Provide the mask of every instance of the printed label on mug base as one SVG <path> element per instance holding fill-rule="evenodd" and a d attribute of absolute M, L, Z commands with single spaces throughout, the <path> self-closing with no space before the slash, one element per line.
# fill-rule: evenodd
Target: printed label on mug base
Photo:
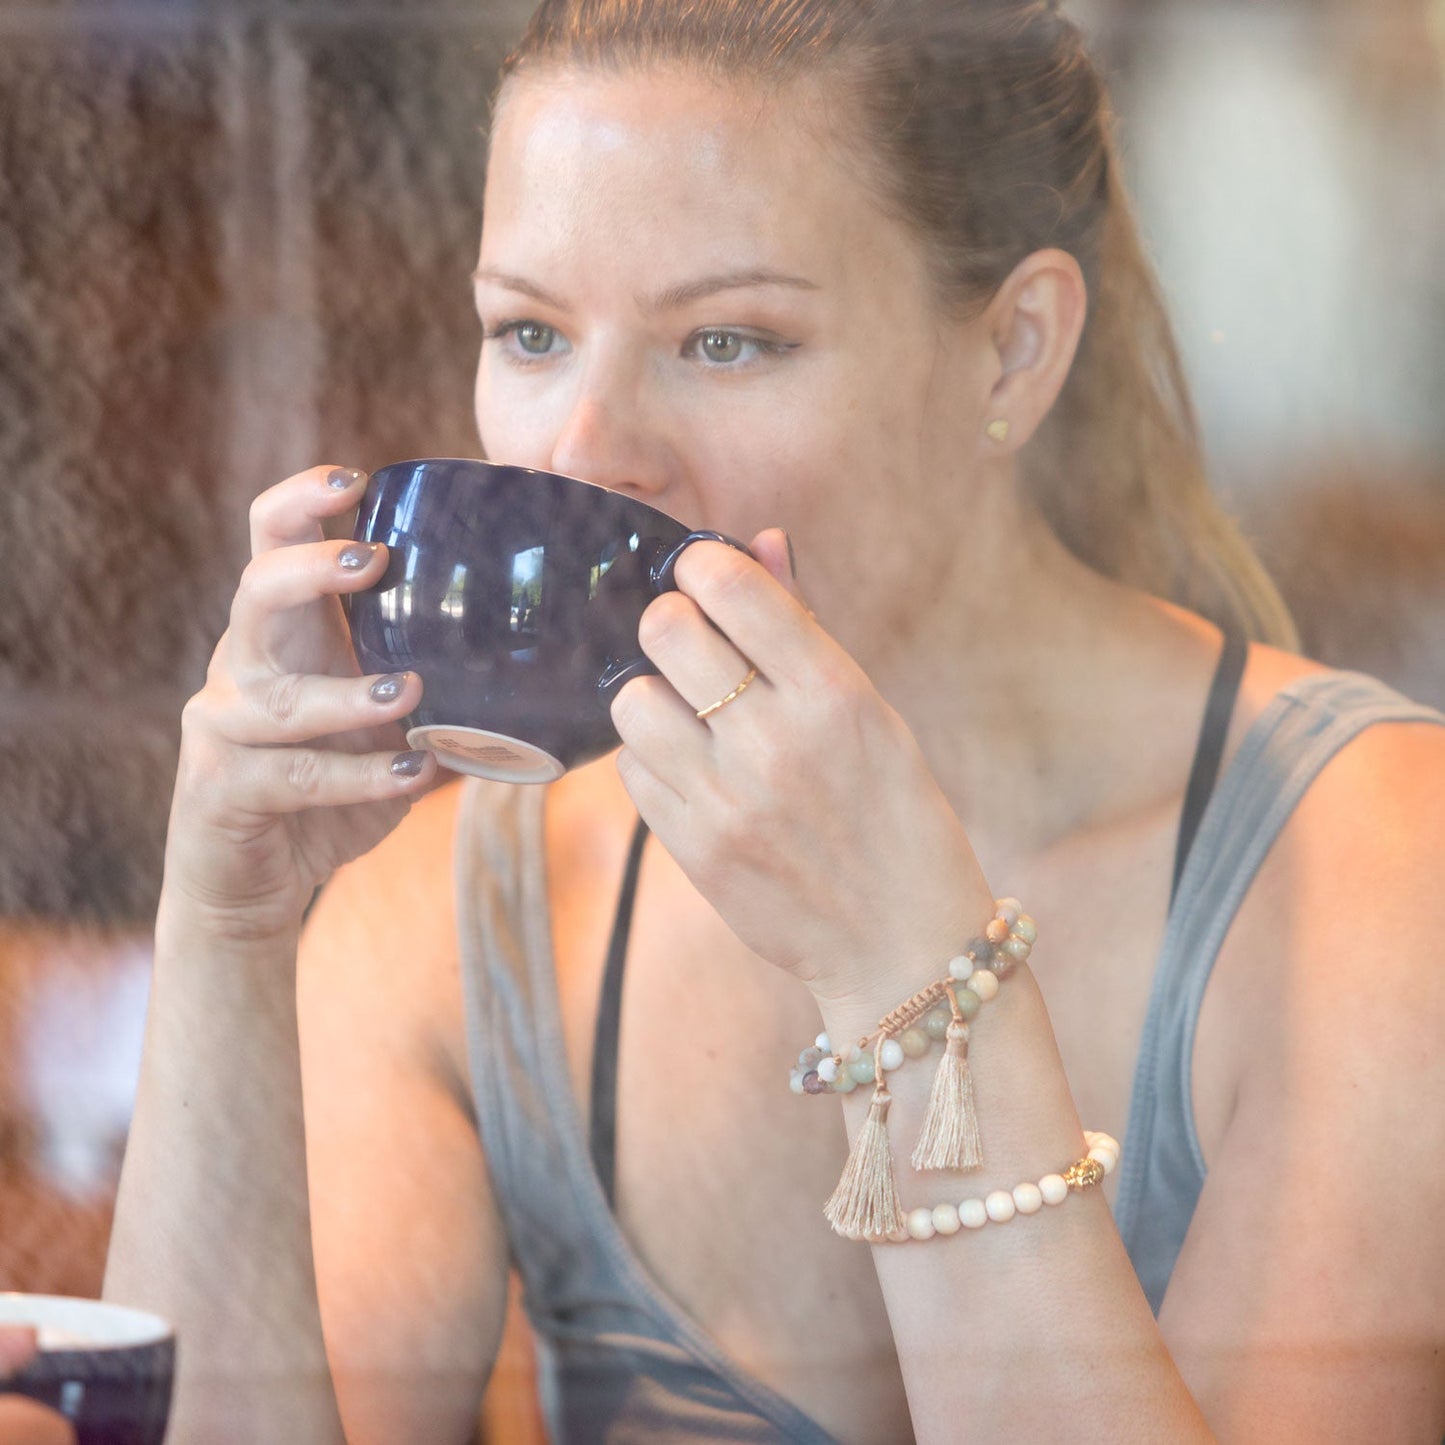
<path fill-rule="evenodd" d="M 565 770 L 563 764 L 550 753 L 518 739 L 486 730 L 455 726 L 428 725 L 411 729 L 406 738 L 411 748 L 426 748 L 434 752 L 442 764 L 455 771 L 494 780 L 518 783 L 546 783 L 561 777 Z"/>

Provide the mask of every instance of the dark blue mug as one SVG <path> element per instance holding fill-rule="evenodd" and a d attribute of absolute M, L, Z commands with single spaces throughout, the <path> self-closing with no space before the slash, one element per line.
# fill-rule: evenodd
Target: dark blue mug
<path fill-rule="evenodd" d="M 79 1445 L 162 1445 L 171 1404 L 176 1347 L 176 1335 L 168 1322 L 152 1314 L 107 1302 L 71 1297 L 0 1293 L 0 1325 L 22 1325 L 37 1330 L 41 1351 L 15 1377 L 0 1381 L 0 1391 L 25 1395 L 57 1411 L 73 1424 Z"/>
<path fill-rule="evenodd" d="M 418 672 L 424 684 L 423 701 L 406 720 L 408 746 L 428 748 L 455 771 L 514 782 L 547 782 L 619 745 L 609 712 L 613 696 L 631 678 L 654 670 L 639 650 L 638 624 L 645 607 L 662 592 L 674 588 L 673 567 L 684 548 L 703 538 L 742 546 L 716 532 L 696 530 L 633 498 L 560 474 L 475 460 L 436 458 L 394 463 L 372 474 L 360 505 L 354 539 L 389 547 L 388 567 L 377 585 L 347 597 L 348 622 L 359 663 L 365 673 Z"/>

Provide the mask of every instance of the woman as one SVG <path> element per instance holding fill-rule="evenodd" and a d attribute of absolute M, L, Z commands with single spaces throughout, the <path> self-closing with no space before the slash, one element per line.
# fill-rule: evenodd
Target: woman
<path fill-rule="evenodd" d="M 713 543 L 692 547 L 640 635 L 661 675 L 629 684 L 615 704 L 622 752 L 543 791 L 474 784 L 434 792 L 435 761 L 395 750 L 425 678 L 358 679 L 335 598 L 376 582 L 385 556 L 322 540 L 321 523 L 355 505 L 360 476 L 324 467 L 281 482 L 253 508 L 254 552 L 205 688 L 188 707 L 162 902 L 146 1065 L 120 1198 L 107 1292 L 172 1314 L 184 1339 L 177 1426 L 181 1439 L 466 1440 L 500 1335 L 509 1256 L 522 1270 L 561 1438 L 788 1440 L 1427 1438 L 1439 1430 L 1442 1246 L 1427 1205 L 1441 1144 L 1440 988 L 1421 969 L 1445 923 L 1434 882 L 1445 814 L 1445 737 L 1436 714 L 1290 655 L 1284 609 L 1207 497 L 1177 364 L 1119 184 L 1104 98 L 1072 24 L 1045 5 L 797 0 L 554 0 L 539 11 L 499 90 L 476 290 L 485 335 L 475 401 L 486 455 L 584 476 L 751 542 L 755 560 Z M 787 1094 L 783 1067 L 819 1033 L 855 1040 L 942 973 L 995 913 L 995 892 L 1025 899 L 1040 936 L 973 1025 L 968 1062 L 986 1158 L 974 1174 L 914 1171 L 909 1156 L 935 1067 L 890 1071 L 897 1192 L 928 1240 L 870 1243 L 839 1237 L 821 1214 L 845 1168 L 880 1157 L 867 1086 L 835 1101 Z M 1081 1123 L 1125 1141 L 1120 1169 L 1037 1216 L 961 1229 L 958 1202 L 1042 1179 L 1085 1154 Z M 610 1060 L 606 997 L 622 1009 L 613 1099 Z M 1191 848 L 1214 748 L 1221 782 Z M 307 900 L 339 868 L 320 900 L 296 953 Z M 1176 843 L 1189 860 L 1169 908 Z M 823 1049 L 800 1066 L 819 1090 Z"/>

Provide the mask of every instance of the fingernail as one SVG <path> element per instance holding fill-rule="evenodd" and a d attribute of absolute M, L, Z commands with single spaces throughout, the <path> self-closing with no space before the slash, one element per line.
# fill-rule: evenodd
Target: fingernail
<path fill-rule="evenodd" d="M 797 568 L 796 557 L 791 536 L 785 529 L 784 534 L 787 547 L 791 573 L 795 581 L 797 577 Z"/>
<path fill-rule="evenodd" d="M 326 480 L 329 488 L 339 491 L 344 490 L 357 484 L 366 478 L 367 474 L 357 469 L 336 467 L 329 472 Z"/>
<path fill-rule="evenodd" d="M 369 687 L 369 696 L 378 703 L 390 703 L 400 695 L 406 684 L 406 674 L 393 674 L 380 678 Z"/>
<path fill-rule="evenodd" d="M 345 570 L 360 570 L 368 564 L 376 552 L 376 544 L 350 544 L 338 554 L 338 564 Z"/>
<path fill-rule="evenodd" d="M 399 753 L 393 760 L 390 766 L 391 773 L 398 778 L 412 778 L 418 776 L 422 771 L 427 754 L 422 750 Z"/>

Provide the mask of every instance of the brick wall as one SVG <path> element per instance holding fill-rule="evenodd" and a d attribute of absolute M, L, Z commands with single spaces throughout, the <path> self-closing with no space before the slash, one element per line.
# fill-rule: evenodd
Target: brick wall
<path fill-rule="evenodd" d="M 477 336 L 465 279 L 476 254 L 486 102 L 497 62 L 525 19 L 526 0 L 476 0 L 472 4 L 25 3 L 0 3 L 0 641 L 0 915 L 146 922 L 154 909 L 182 702 L 200 683 L 245 555 L 248 499 L 289 472 L 325 459 L 366 467 L 418 453 L 474 454 L 469 390 Z"/>

